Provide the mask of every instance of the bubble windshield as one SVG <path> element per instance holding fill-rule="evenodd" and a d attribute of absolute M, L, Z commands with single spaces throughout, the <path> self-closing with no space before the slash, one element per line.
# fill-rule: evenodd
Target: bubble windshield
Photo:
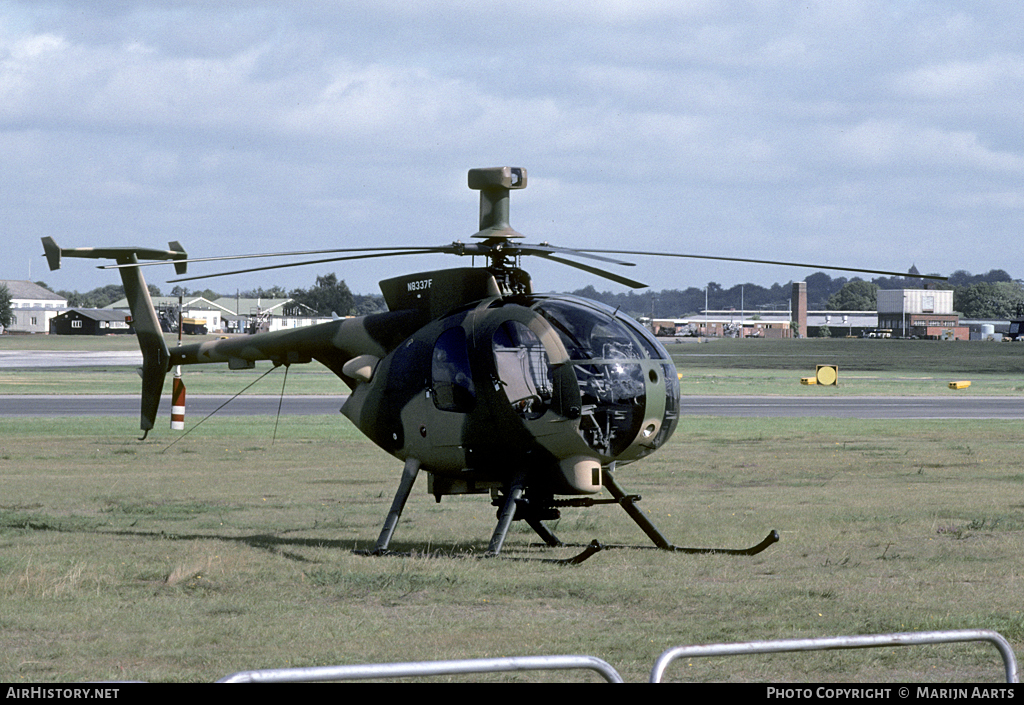
<path fill-rule="evenodd" d="M 644 328 L 631 319 L 609 308 L 564 298 L 540 300 L 532 307 L 551 324 L 567 350 L 573 365 L 583 404 L 579 433 L 591 448 L 607 456 L 614 457 L 626 450 L 637 436 L 644 421 L 647 404 L 647 389 L 645 367 L 652 367 L 649 361 L 670 360 L 667 352 Z"/>
<path fill-rule="evenodd" d="M 670 359 L 667 352 L 649 332 L 634 320 L 609 308 L 562 298 L 540 301 L 532 307 L 550 322 L 559 335 L 573 361 L 628 359 Z"/>

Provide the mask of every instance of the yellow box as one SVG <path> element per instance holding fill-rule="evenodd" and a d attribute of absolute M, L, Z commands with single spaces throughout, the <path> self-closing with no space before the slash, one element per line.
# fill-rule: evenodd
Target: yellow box
<path fill-rule="evenodd" d="M 962 380 L 960 381 L 955 381 L 947 383 L 950 389 L 963 389 L 967 388 L 971 385 L 971 381 Z"/>
<path fill-rule="evenodd" d="M 801 380 L 801 384 L 808 385 L 816 385 L 817 381 L 816 377 L 802 377 Z"/>

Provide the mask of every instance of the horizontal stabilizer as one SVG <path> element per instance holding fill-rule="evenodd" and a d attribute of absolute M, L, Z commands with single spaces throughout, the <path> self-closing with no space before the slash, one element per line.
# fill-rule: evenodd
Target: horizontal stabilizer
<path fill-rule="evenodd" d="M 71 248 L 60 248 L 52 237 L 43 237 L 42 241 L 45 256 L 51 270 L 60 269 L 62 257 L 70 257 L 100 259 L 111 259 L 116 261 L 120 264 L 130 264 L 142 260 L 187 260 L 187 254 L 180 243 L 176 241 L 169 243 L 171 249 L 165 250 L 141 247 L 117 247 L 95 248 L 91 247 Z M 175 262 L 175 269 L 180 274 L 185 273 L 187 264 Z"/>

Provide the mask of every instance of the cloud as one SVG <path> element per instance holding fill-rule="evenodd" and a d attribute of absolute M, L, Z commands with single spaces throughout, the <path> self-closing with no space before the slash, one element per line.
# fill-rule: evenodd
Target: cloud
<path fill-rule="evenodd" d="M 919 171 L 952 168 L 963 172 L 970 171 L 1020 173 L 1024 170 L 1024 155 L 997 151 L 982 146 L 977 133 L 917 126 L 891 120 L 868 120 L 847 130 L 834 130 L 828 140 L 837 146 L 836 154 L 849 160 L 850 164 L 868 168 L 884 167 L 902 172 L 909 170 Z"/>
<path fill-rule="evenodd" d="M 973 101 L 1008 97 L 1018 101 L 1024 92 L 1024 54 L 997 54 L 970 61 L 960 60 L 918 67 L 893 79 L 894 88 L 902 94 L 914 99 Z"/>
<path fill-rule="evenodd" d="M 513 6 L 457 0 L 436 2 L 178 2 L 127 3 L 7 2 L 0 8 L 0 210 L 5 214 L 14 263 L 37 256 L 39 236 L 73 234 L 76 245 L 178 239 L 208 255 L 241 248 L 280 249 L 283 241 L 326 247 L 341 239 L 389 244 L 447 241 L 473 233 L 477 196 L 466 188 L 465 173 L 470 167 L 512 164 L 528 168 L 531 186 L 513 197 L 513 224 L 532 239 L 613 247 L 629 241 L 654 249 L 805 259 L 822 240 L 845 242 L 862 260 L 891 247 L 931 271 L 945 269 L 938 247 L 917 255 L 921 241 L 893 234 L 912 231 L 957 241 L 976 223 L 978 248 L 957 260 L 957 267 L 988 271 L 992 253 L 1010 251 L 1024 223 L 1018 193 L 1024 150 L 1019 135 L 1024 85 L 1024 46 L 1016 6 L 928 1 L 896 5 L 875 0 L 800 3 L 727 0 L 660 2 L 525 0 Z M 753 275 L 731 268 L 679 262 L 653 271 L 656 288 L 684 285 L 693 276 L 726 282 Z M 354 290 L 370 291 L 385 267 L 374 263 L 351 273 Z M 281 274 L 286 286 L 307 285 L 312 273 Z M 767 282 L 791 273 L 765 270 L 758 275 Z M 581 286 L 592 282 L 572 271 L 565 280 Z"/>

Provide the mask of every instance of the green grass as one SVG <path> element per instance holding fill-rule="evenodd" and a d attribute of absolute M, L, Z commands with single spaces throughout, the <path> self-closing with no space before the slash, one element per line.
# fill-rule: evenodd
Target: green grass
<path fill-rule="evenodd" d="M 217 419 L 168 449 L 169 431 L 140 443 L 130 420 L 3 420 L 0 454 L 0 680 L 10 682 L 122 679 L 208 681 L 241 669 L 584 652 L 605 659 L 629 681 L 644 681 L 658 655 L 671 646 L 744 640 L 941 629 L 988 628 L 1002 632 L 1019 651 L 1024 643 L 1024 607 L 1020 602 L 1020 556 L 1024 550 L 1024 462 L 1019 453 L 1019 421 L 962 422 L 688 418 L 667 448 L 617 474 L 629 491 L 643 494 L 642 508 L 679 545 L 746 546 L 776 527 L 782 541 L 757 557 L 685 556 L 642 550 L 609 550 L 576 567 L 478 559 L 494 526 L 494 510 L 484 496 L 449 498 L 437 505 L 418 483 L 392 546 L 419 554 L 416 558 L 365 558 L 350 550 L 372 546 L 391 500 L 402 465 L 373 446 L 342 419 L 333 416 L 288 418 L 271 446 L 272 418 Z M 670 666 L 668 680 L 958 682 L 1001 678 L 1001 660 L 988 644 L 687 660 Z M 554 529 L 565 541 L 645 543 L 641 532 L 614 506 L 564 510 Z M 517 525 L 505 546 L 511 556 L 560 557 L 575 551 L 532 547 L 534 536 Z M 475 676 L 468 680 L 597 680 L 592 673 L 546 673 Z"/>
<path fill-rule="evenodd" d="M 402 465 L 369 443 L 342 417 L 282 418 L 273 444 L 274 418 L 214 418 L 174 445 L 161 427 L 140 443 L 135 421 L 116 419 L 0 419 L 0 680 L 8 683 L 118 679 L 208 681 L 241 669 L 567 653 L 587 653 L 605 659 L 629 681 L 645 681 L 657 656 L 672 645 L 959 628 L 992 628 L 1010 639 L 1020 655 L 1024 641 L 1024 608 L 1019 600 L 1024 534 L 1024 462 L 1019 451 L 1021 421 L 885 421 L 687 417 L 669 444 L 646 460 L 621 468 L 617 477 L 667 535 L 679 545 L 737 547 L 753 544 L 775 527 L 782 541 L 756 557 L 671 555 L 649 550 L 609 550 L 572 569 L 534 562 L 479 560 L 496 519 L 486 496 L 430 499 L 420 478 L 392 546 L 418 557 L 368 559 L 350 552 L 373 545 L 393 496 Z M 840 340 L 724 341 L 669 347 L 683 377 L 684 394 L 1018 394 L 1022 348 L 1011 344 Z M 806 682 L 957 682 L 1001 679 L 1001 660 L 988 644 L 684 660 L 669 667 L 668 680 Z M 0 393 L 138 391 L 136 373 L 125 370 L 0 370 Z M 616 506 L 566 510 L 552 527 L 565 541 L 644 544 L 644 536 Z M 256 377 L 215 366 L 185 370 L 190 393 L 233 393 Z M 511 557 L 565 557 L 579 549 L 539 549 L 531 532 L 516 524 L 505 546 Z M 287 391 L 305 388 L 334 393 L 340 386 L 330 374 L 313 365 L 292 367 Z M 462 680 L 597 680 L 593 674 L 546 672 L 467 677 Z M 816 388 L 798 384 L 819 363 L 839 364 L 840 388 Z M 134 349 L 132 339 L 88 340 L 91 349 Z M 277 393 L 281 376 L 273 374 L 254 390 Z M 951 379 L 972 379 L 970 390 L 947 390 Z M 22 340 L 66 346 L 64 340 L 48 337 Z"/>
<path fill-rule="evenodd" d="M 836 396 L 877 395 L 917 396 L 923 395 L 1002 396 L 1024 394 L 1024 346 L 991 342 L 844 339 L 842 338 L 784 340 L 718 339 L 699 344 L 692 339 L 666 344 L 680 374 L 682 394 L 725 395 L 729 394 Z M 838 365 L 839 387 L 824 387 L 801 384 L 801 378 L 814 376 L 818 364 Z M 968 389 L 949 391 L 948 382 L 967 379 L 972 383 Z"/>
<path fill-rule="evenodd" d="M 84 336 L 46 335 L 8 335 L 0 336 L 0 350 L 23 350 L 111 351 L 138 351 L 138 344 L 134 335 L 118 335 Z M 214 334 L 205 336 L 184 336 L 183 343 L 187 344 L 219 338 Z M 168 347 L 174 347 L 177 343 L 177 334 L 163 334 Z"/>
<path fill-rule="evenodd" d="M 972 341 L 889 340 L 825 338 L 779 340 L 737 339 L 714 339 L 704 343 L 679 342 L 666 345 L 678 365 L 689 368 L 758 369 L 786 370 L 813 373 L 816 364 L 833 364 L 862 372 L 898 372 L 904 374 L 1018 374 L 1024 371 L 1024 344 Z"/>
<path fill-rule="evenodd" d="M 695 369 L 678 366 L 682 395 L 726 395 L 842 397 L 853 396 L 1017 396 L 1024 394 L 1024 379 L 1021 375 L 963 374 L 950 373 L 916 376 L 905 373 L 876 373 L 852 371 L 839 367 L 838 386 L 803 385 L 800 379 L 815 376 L 815 368 L 793 372 L 780 370 Z M 972 382 L 967 389 L 950 390 L 949 382 L 964 379 Z"/>

